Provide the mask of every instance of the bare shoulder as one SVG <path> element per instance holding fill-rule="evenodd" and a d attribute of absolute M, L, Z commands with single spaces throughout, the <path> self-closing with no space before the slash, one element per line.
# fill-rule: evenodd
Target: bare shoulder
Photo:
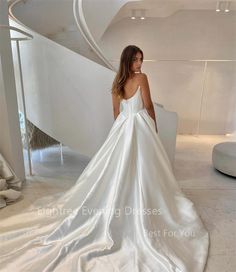
<path fill-rule="evenodd" d="M 138 79 L 141 80 L 147 78 L 147 75 L 144 73 L 138 73 L 137 76 Z"/>
<path fill-rule="evenodd" d="M 146 77 L 148 76 L 144 73 L 143 73 L 138 74 L 142 77 Z"/>
<path fill-rule="evenodd" d="M 149 87 L 148 78 L 146 74 L 145 73 L 141 73 L 138 75 L 138 79 L 137 79 L 140 86 L 141 86 L 141 90 L 148 91 L 149 91 Z"/>
<path fill-rule="evenodd" d="M 149 85 L 147 75 L 144 73 L 140 73 L 139 76 L 139 84 L 141 88 L 141 92 L 145 108 L 149 109 L 150 108 L 152 107 L 152 101 Z"/>
<path fill-rule="evenodd" d="M 147 84 L 148 80 L 147 75 L 145 73 L 141 73 L 137 75 L 137 80 L 140 85 L 144 85 Z"/>

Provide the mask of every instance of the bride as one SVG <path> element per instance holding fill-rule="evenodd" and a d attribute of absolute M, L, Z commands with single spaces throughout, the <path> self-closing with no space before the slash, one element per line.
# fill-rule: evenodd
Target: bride
<path fill-rule="evenodd" d="M 0 237 L 1 244 L 0 255 L 0 263 L 1 271 L 29 271 L 40 272 L 44 271 L 93 272 L 166 272 L 203 272 L 208 254 L 209 236 L 193 204 L 182 192 L 173 174 L 171 164 L 159 137 L 156 120 L 147 77 L 141 70 L 143 59 L 143 53 L 141 49 L 133 45 L 128 45 L 122 52 L 119 69 L 112 86 L 112 100 L 115 120 L 103 144 L 87 165 L 74 186 L 59 198 L 47 204 L 42 200 L 32 204 L 28 210 L 0 221 L 1 230 Z"/>

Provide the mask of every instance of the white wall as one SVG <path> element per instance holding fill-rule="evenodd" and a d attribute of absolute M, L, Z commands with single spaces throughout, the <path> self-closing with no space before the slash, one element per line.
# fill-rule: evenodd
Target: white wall
<path fill-rule="evenodd" d="M 173 15 L 166 18 L 148 18 L 145 20 L 131 20 L 128 18 L 122 20 L 110 26 L 104 34 L 99 43 L 101 47 L 106 53 L 107 58 L 113 60 L 119 58 L 123 48 L 129 44 L 134 44 L 138 46 L 143 50 L 145 59 L 153 59 L 157 60 L 170 59 L 177 59 L 178 61 L 166 61 L 144 62 L 142 71 L 148 74 L 153 100 L 163 105 L 168 110 L 177 112 L 179 117 L 178 133 L 188 133 L 193 134 L 197 133 L 197 125 L 200 114 L 201 96 L 203 88 L 203 80 L 204 62 L 179 61 L 185 59 L 236 59 L 236 14 L 234 10 L 227 14 L 219 14 L 214 11 L 205 10 L 207 11 L 200 10 L 190 11 L 186 10 L 184 11 L 179 11 Z M 230 133 L 236 130 L 235 114 L 236 102 L 236 83 L 234 79 L 236 75 L 236 62 L 212 62 L 208 64 L 205 89 L 202 106 L 202 116 L 200 124 L 200 134 L 219 134 Z M 117 62 L 112 65 L 118 66 Z"/>
<path fill-rule="evenodd" d="M 42 36 L 11 21 L 11 25 L 19 28 L 33 35 L 34 39 L 21 44 L 21 53 L 23 77 L 28 118 L 32 122 L 47 134 L 64 144 L 87 156 L 92 156 L 102 144 L 114 121 L 112 107 L 112 97 L 110 91 L 115 74 L 114 72 L 60 45 Z M 17 67 L 16 49 L 13 45 L 13 56 L 16 74 L 17 88 L 19 92 L 19 75 Z"/>

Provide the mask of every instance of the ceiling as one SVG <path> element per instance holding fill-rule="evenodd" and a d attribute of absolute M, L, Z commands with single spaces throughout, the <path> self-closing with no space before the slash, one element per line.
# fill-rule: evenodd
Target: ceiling
<path fill-rule="evenodd" d="M 142 13 L 138 9 L 145 9 L 145 13 L 146 17 L 167 17 L 172 15 L 178 11 L 183 10 L 204 10 L 211 11 L 215 12 L 216 8 L 217 2 L 220 2 L 221 8 L 224 9 L 226 2 L 229 2 L 230 11 L 236 11 L 236 0 L 228 1 L 204 0 L 140 0 L 142 1 L 131 2 L 126 4 L 119 12 L 113 20 L 112 23 L 115 23 L 123 19 L 131 16 L 131 9 L 137 9 L 137 16 L 138 16 Z"/>
<path fill-rule="evenodd" d="M 69 31 L 76 30 L 72 8 L 73 0 L 23 0 L 14 5 L 13 12 L 20 21 L 40 33 L 46 36 L 54 35 L 68 30 Z M 123 19 L 130 17 L 132 9 L 146 9 L 146 17 L 168 17 L 181 10 L 210 10 L 215 12 L 217 2 L 222 2 L 222 7 L 224 7 L 224 2 L 230 2 L 230 9 L 231 13 L 236 10 L 236 0 L 230 1 L 202 0 L 140 0 L 136 1 L 130 2 L 123 6 L 111 22 L 111 25 Z M 9 4 L 15 0 L 9 0 Z M 139 15 L 140 11 L 137 11 L 137 15 Z"/>

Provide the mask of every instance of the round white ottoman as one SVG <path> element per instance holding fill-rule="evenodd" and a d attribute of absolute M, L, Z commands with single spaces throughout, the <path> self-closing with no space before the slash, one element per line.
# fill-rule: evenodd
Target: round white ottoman
<path fill-rule="evenodd" d="M 212 156 L 212 162 L 215 168 L 221 172 L 231 176 L 236 177 L 236 142 L 224 142 L 217 144 L 213 147 Z"/>

